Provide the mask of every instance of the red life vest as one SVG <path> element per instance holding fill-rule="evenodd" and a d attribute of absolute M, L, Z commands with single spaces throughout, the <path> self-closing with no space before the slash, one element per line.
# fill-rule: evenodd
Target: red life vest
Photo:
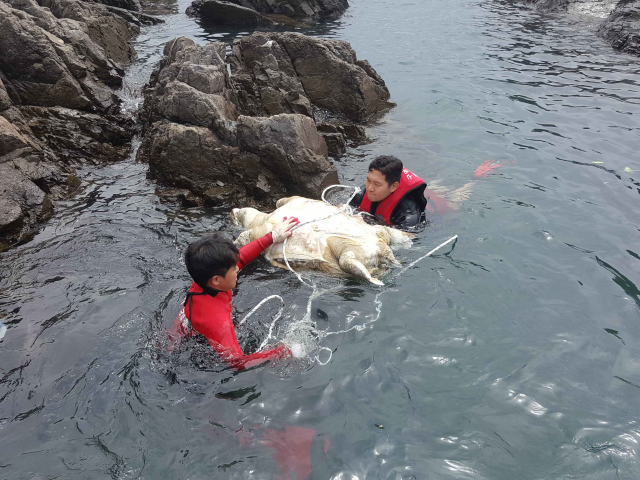
<path fill-rule="evenodd" d="M 421 197 L 426 187 L 426 182 L 405 167 L 402 172 L 398 188 L 390 195 L 379 203 L 375 212 L 376 216 L 383 219 L 386 223 L 391 225 L 390 219 L 396 206 L 400 203 L 402 199 L 413 192 L 418 193 L 416 190 L 421 189 L 419 193 Z M 361 210 L 370 213 L 371 206 L 372 202 L 368 198 L 366 191 L 359 208 Z M 425 204 L 426 207 L 426 199 Z"/>

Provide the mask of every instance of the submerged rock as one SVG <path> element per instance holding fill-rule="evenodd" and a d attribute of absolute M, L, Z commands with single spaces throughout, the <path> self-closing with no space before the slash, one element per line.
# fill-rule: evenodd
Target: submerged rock
<path fill-rule="evenodd" d="M 611 12 L 619 0 L 524 0 L 525 3 L 534 5 L 537 10 L 545 12 L 564 12 L 577 13 L 595 16 L 603 18 Z"/>
<path fill-rule="evenodd" d="M 186 15 L 197 16 L 203 19 L 214 24 L 230 25 L 240 25 L 255 26 L 267 24 L 273 24 L 274 22 L 252 9 L 226 1 L 214 0 L 196 0 L 192 4 L 186 11 Z"/>
<path fill-rule="evenodd" d="M 611 44 L 616 49 L 628 53 L 640 56 L 640 1 L 636 0 L 620 1 L 611 14 L 599 27 L 597 33 Z"/>
<path fill-rule="evenodd" d="M 37 224 L 52 214 L 54 200 L 66 196 L 70 190 L 77 190 L 73 174 L 73 165 L 82 162 L 96 162 L 120 160 L 128 155 L 134 130 L 133 122 L 119 114 L 120 101 L 113 91 L 122 85 L 123 65 L 136 56 L 130 41 L 138 32 L 138 27 L 112 12 L 106 6 L 77 0 L 0 0 L 0 121 L 0 243 L 6 246 L 28 237 Z"/>
<path fill-rule="evenodd" d="M 149 163 L 149 175 L 163 185 L 191 191 L 209 204 L 249 201 L 270 202 L 287 194 L 298 194 L 318 198 L 325 187 L 338 181 L 336 169 L 328 159 L 329 149 L 336 155 L 344 151 L 347 137 L 360 141 L 364 139 L 364 128 L 353 123 L 364 121 L 389 107 L 389 94 L 382 80 L 368 63 L 359 61 L 348 43 L 307 37 L 299 34 L 257 33 L 234 41 L 232 54 L 225 59 L 226 45 L 218 41 L 200 47 L 191 39 L 180 37 L 167 44 L 160 65 L 153 73 L 145 94 L 143 117 L 145 133 L 137 158 Z M 316 118 L 321 118 L 322 135 L 316 125 Z M 231 77 L 225 60 L 230 63 Z"/>
<path fill-rule="evenodd" d="M 558 12 L 585 15 L 604 19 L 597 29 L 597 34 L 610 43 L 614 49 L 636 55 L 640 55 L 640 0 L 524 0 L 524 3 L 533 5 L 538 10 L 544 12 Z"/>
<path fill-rule="evenodd" d="M 98 3 L 103 4 L 109 6 L 120 8 L 137 12 L 141 11 L 141 5 L 139 0 L 83 0 L 92 3 Z"/>
<path fill-rule="evenodd" d="M 220 3 L 231 3 L 246 9 L 263 14 L 273 14 L 296 18 L 337 18 L 345 12 L 349 5 L 347 0 L 230 0 L 223 2 L 216 0 L 195 0 L 187 12 L 209 20 L 215 20 L 225 24 L 225 19 L 229 20 L 228 24 L 236 24 L 232 22 L 235 17 L 227 13 L 219 13 L 223 8 L 227 12 L 234 12 L 229 6 L 221 7 Z"/>

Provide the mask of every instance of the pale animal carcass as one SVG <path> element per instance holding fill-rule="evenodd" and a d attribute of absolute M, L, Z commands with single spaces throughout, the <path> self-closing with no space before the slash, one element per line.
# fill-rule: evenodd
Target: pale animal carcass
<path fill-rule="evenodd" d="M 305 269 L 319 270 L 332 275 L 352 275 L 362 277 L 375 284 L 382 286 L 382 282 L 374 277 L 382 272 L 382 267 L 398 264 L 390 247 L 392 245 L 410 246 L 413 235 L 396 229 L 380 225 L 368 225 L 360 215 L 352 215 L 340 208 L 321 201 L 296 196 L 280 199 L 277 203 L 277 209 L 270 213 L 264 213 L 252 208 L 232 209 L 231 216 L 233 223 L 246 229 L 235 242 L 238 248 L 266 234 L 285 218 L 298 217 L 300 224 L 286 242 L 286 259 L 294 270 Z M 265 257 L 275 266 L 286 268 L 283 250 L 284 242 L 270 245 L 265 251 Z"/>

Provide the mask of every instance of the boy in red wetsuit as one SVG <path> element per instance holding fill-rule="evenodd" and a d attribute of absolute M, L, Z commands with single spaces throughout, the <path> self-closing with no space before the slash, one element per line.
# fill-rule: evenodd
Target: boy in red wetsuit
<path fill-rule="evenodd" d="M 273 243 L 283 242 L 291 233 L 291 229 L 299 223 L 297 218 L 286 219 L 269 233 L 238 250 L 230 240 L 217 233 L 204 237 L 188 246 L 185 256 L 185 262 L 188 270 L 194 281 L 189 290 L 185 304 L 168 333 L 172 343 L 184 335 L 192 335 L 192 329 L 206 337 L 209 343 L 220 356 L 234 368 L 241 369 L 290 354 L 289 349 L 281 343 L 274 348 L 249 355 L 244 355 L 237 340 L 231 316 L 232 289 L 236 287 L 238 271 L 256 258 Z"/>

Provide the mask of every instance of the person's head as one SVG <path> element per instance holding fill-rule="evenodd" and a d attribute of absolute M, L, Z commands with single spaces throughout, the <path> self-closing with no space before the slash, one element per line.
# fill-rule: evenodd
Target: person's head
<path fill-rule="evenodd" d="M 369 170 L 366 182 L 366 189 L 369 200 L 373 202 L 379 202 L 383 200 L 393 193 L 398 188 L 403 168 L 403 163 L 397 158 L 393 156 L 379 156 L 372 161 L 369 166 Z"/>
<path fill-rule="evenodd" d="M 222 291 L 228 291 L 235 287 L 237 282 L 237 275 L 239 268 L 237 267 L 239 251 L 232 241 L 220 234 L 216 233 L 204 237 L 190 244 L 185 253 L 185 263 L 188 271 L 196 284 L 203 288 L 207 286 Z"/>

